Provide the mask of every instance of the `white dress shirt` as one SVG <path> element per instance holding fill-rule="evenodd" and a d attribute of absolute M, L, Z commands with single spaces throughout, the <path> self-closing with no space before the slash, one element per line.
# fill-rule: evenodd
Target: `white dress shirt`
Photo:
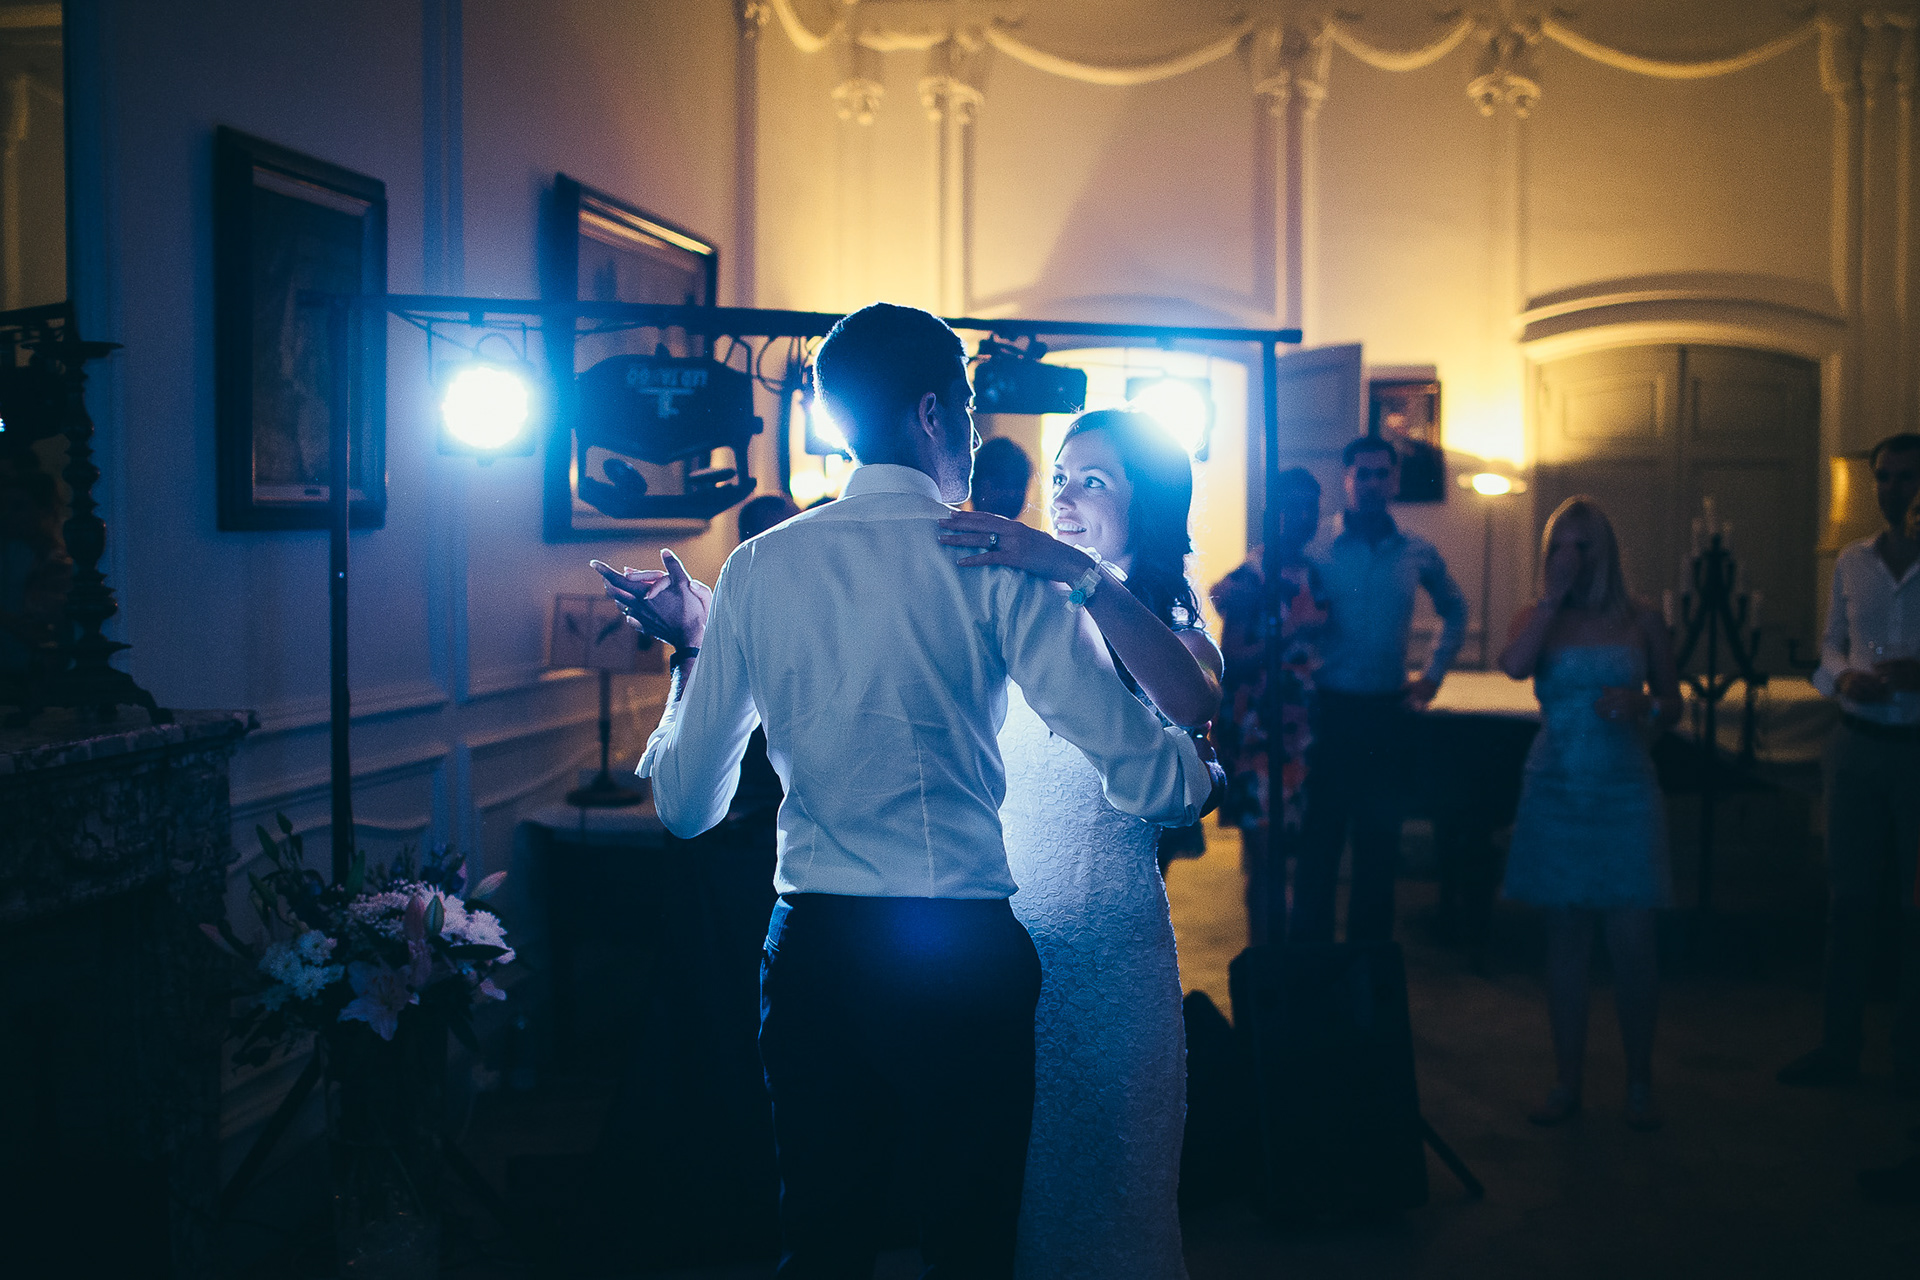
<path fill-rule="evenodd" d="M 1858 703 L 1839 697 L 1836 685 L 1841 674 L 1849 670 L 1871 670 L 1876 663 L 1894 657 L 1920 658 L 1920 563 L 1913 564 L 1897 581 L 1876 549 L 1876 537 L 1849 544 L 1839 553 L 1834 568 L 1831 599 L 1822 641 L 1821 662 L 1811 681 L 1826 696 L 1837 699 L 1847 714 L 1889 725 L 1920 725 L 1920 693 L 1894 692 L 1886 702 Z"/>
<path fill-rule="evenodd" d="M 1049 728 L 1081 749 L 1102 777 L 1108 802 L 1120 811 L 1171 827 L 1195 821 L 1211 782 L 1189 737 L 1167 728 L 1123 686 L 1094 627 L 1052 583 L 1006 567 L 958 567 L 965 550 L 940 545 L 936 522 L 950 514 L 931 478 L 913 468 L 869 464 L 853 471 L 842 499 L 804 513 L 738 547 L 716 582 L 700 656 L 680 702 L 668 706 L 640 764 L 667 829 L 686 838 L 710 828 L 726 814 L 747 739 L 757 722 L 765 725 L 769 759 L 783 782 L 775 884 L 780 893 L 956 898 L 1005 898 L 1016 890 L 1005 856 L 998 813 L 1006 780 L 996 739 L 1005 717 L 1009 677 Z"/>

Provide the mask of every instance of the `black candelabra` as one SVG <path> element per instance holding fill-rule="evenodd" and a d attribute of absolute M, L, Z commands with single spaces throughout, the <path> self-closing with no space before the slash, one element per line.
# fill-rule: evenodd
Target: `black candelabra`
<path fill-rule="evenodd" d="M 1711 496 L 1703 500 L 1703 514 L 1692 521 L 1692 548 L 1681 564 L 1681 588 L 1677 602 L 1670 591 L 1664 601 L 1667 625 L 1679 631 L 1676 658 L 1682 684 L 1691 694 L 1692 712 L 1701 753 L 1698 882 L 1697 906 L 1702 915 L 1711 910 L 1716 809 L 1720 785 L 1718 737 L 1719 705 L 1737 682 L 1743 686 L 1745 700 L 1741 738 L 1741 759 L 1752 758 L 1756 696 L 1769 677 L 1757 668 L 1761 638 L 1758 620 L 1763 594 L 1747 590 L 1737 561 L 1729 546 L 1732 525 L 1718 521 Z"/>
<path fill-rule="evenodd" d="M 105 552 L 107 531 L 92 490 L 102 475 L 93 458 L 94 425 L 85 406 L 86 365 L 115 351 L 117 344 L 82 340 L 68 304 L 58 303 L 0 313 L 0 484 L 11 507 L 35 526 L 31 535 L 5 534 L 32 554 L 27 605 L 17 614 L 0 615 L 10 643 L 8 660 L 0 664 L 0 704 L 16 708 L 7 723 L 24 725 L 46 708 L 71 708 L 100 721 L 111 721 L 123 705 L 144 708 L 153 724 L 170 723 L 173 715 L 109 660 L 127 646 L 106 636 L 103 629 L 119 608 L 99 564 Z M 61 494 L 51 473 L 55 469 L 66 490 Z"/>

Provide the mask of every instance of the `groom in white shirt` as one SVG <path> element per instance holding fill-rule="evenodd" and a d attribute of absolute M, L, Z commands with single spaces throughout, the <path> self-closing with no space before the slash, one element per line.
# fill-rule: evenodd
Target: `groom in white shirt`
<path fill-rule="evenodd" d="M 964 346 L 942 321 L 917 309 L 877 303 L 840 320 L 816 356 L 816 392 L 859 460 L 840 500 L 804 513 L 734 551 L 710 593 L 664 551 L 666 571 L 610 575 L 609 591 L 644 629 L 674 646 L 672 694 L 641 764 L 667 828 L 688 838 L 724 817 L 748 737 L 758 722 L 782 782 L 775 906 L 763 957 L 760 1045 L 780 1148 L 782 1278 L 871 1277 L 890 1132 L 904 1124 L 923 1160 L 921 1249 L 929 1277 L 1010 1277 L 1033 1095 L 1033 1017 L 1040 977 L 1033 945 L 1006 902 L 1014 891 L 997 819 L 1005 778 L 996 740 L 1011 678 L 1043 720 L 1092 761 L 1115 808 L 1169 826 L 1196 820 L 1212 781 L 1185 733 L 1166 729 L 1122 686 L 1094 629 L 1051 583 L 1007 568 L 957 569 L 960 552 L 939 544 L 937 522 L 967 496 L 975 437 Z"/>

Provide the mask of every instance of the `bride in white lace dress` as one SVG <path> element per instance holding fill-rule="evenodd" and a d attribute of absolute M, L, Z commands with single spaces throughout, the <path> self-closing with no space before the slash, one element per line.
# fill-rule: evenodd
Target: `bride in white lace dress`
<path fill-rule="evenodd" d="M 1011 904 L 1038 949 L 1044 975 L 1036 1019 L 1036 1096 L 1020 1218 L 1016 1274 L 1024 1280 L 1185 1280 L 1176 1197 L 1185 1113 L 1185 1048 L 1178 961 L 1157 854 L 1159 829 L 1107 806 L 1098 776 L 1075 747 L 1054 737 L 1012 687 L 1000 744 L 1008 779 L 1001 815 L 1008 857 L 1019 889 Z M 981 551 L 959 563 L 1010 565 L 1062 583 L 1064 608 L 1084 600 L 1086 621 L 1101 630 L 1122 679 L 1170 725 L 1203 726 L 1219 707 L 1220 654 L 1199 626 L 1198 603 L 1184 572 L 1193 477 L 1186 453 L 1154 420 L 1132 412 L 1104 411 L 1083 415 L 1070 430 L 1051 473 L 1054 536 L 984 513 L 962 513 L 945 522 L 948 544 Z M 1106 668 L 1088 671 L 1088 680 L 1117 678 Z"/>

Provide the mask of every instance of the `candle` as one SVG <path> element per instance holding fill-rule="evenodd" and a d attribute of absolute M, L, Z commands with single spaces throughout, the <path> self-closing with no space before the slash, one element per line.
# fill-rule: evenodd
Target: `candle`
<path fill-rule="evenodd" d="M 1664 620 L 1668 628 L 1676 627 L 1676 608 L 1675 593 L 1669 589 L 1662 592 L 1662 608 Z"/>
<path fill-rule="evenodd" d="M 1718 531 L 1715 509 L 1715 499 L 1711 496 L 1704 496 L 1703 501 L 1703 510 L 1705 530 L 1709 535 Z"/>

